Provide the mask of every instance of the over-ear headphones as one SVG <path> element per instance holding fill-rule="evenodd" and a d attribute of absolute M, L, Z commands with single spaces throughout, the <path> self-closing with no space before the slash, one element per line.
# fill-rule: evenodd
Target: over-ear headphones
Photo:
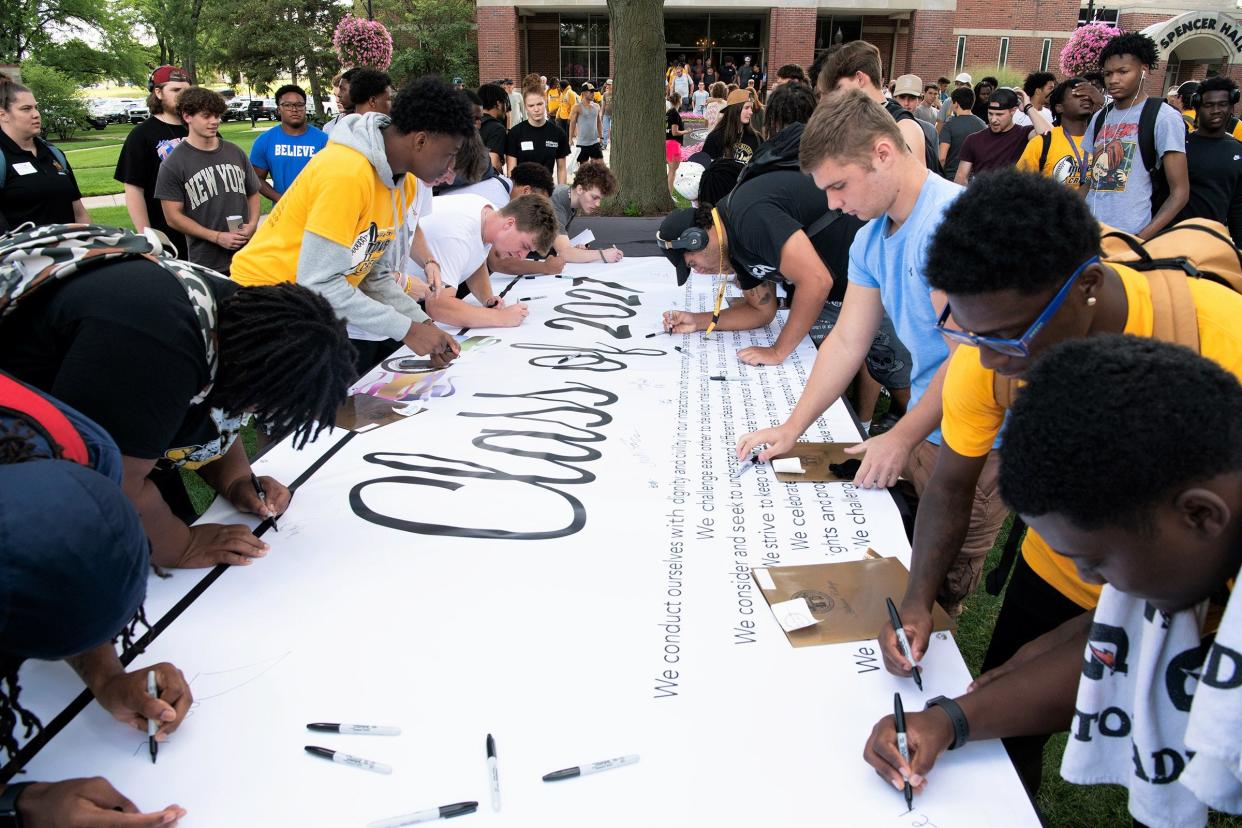
<path fill-rule="evenodd" d="M 1198 90 L 1192 94 L 1190 101 L 1190 108 L 1197 110 L 1202 104 L 1202 93 Z M 1229 91 L 1229 102 L 1231 106 L 1236 105 L 1242 95 L 1242 90 L 1235 88 Z"/>
<path fill-rule="evenodd" d="M 694 252 L 705 249 L 709 242 L 709 236 L 706 229 L 696 226 L 691 226 L 683 231 L 676 239 L 666 240 L 657 236 L 657 240 L 660 246 L 666 249 L 673 249 Z M 719 238 L 724 238 L 717 209 L 712 207 L 711 214 L 713 223 Z"/>
<path fill-rule="evenodd" d="M 147 86 L 149 92 L 153 93 L 155 89 L 154 76 L 154 71 L 149 76 Z"/>

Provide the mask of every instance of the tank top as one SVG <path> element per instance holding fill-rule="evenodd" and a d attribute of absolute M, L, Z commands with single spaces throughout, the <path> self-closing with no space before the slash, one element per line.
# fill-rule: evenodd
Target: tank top
<path fill-rule="evenodd" d="M 576 145 L 581 146 L 589 146 L 601 142 L 598 128 L 598 120 L 599 110 L 598 106 L 593 104 L 589 106 L 584 101 L 579 104 L 580 112 L 577 119 L 576 134 Z"/>

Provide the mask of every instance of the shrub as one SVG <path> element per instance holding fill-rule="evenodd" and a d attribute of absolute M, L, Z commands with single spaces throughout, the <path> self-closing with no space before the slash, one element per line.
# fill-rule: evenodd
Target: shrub
<path fill-rule="evenodd" d="M 22 66 L 23 84 L 29 88 L 36 99 L 42 120 L 44 132 L 53 135 L 60 140 L 69 140 L 87 120 L 88 112 L 85 103 L 79 95 L 77 83 L 62 71 L 27 60 Z"/>

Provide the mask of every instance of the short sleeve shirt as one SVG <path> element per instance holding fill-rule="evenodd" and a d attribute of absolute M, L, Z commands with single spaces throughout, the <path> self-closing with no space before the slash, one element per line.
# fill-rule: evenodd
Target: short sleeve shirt
<path fill-rule="evenodd" d="M 118 159 L 114 177 L 117 181 L 142 188 L 150 225 L 168 235 L 183 257 L 186 253 L 186 239 L 181 233 L 172 229 L 165 219 L 160 201 L 155 195 L 156 181 L 161 164 L 188 135 L 187 127 L 183 124 L 168 124 L 153 116 L 136 125 L 127 136 Z"/>
<path fill-rule="evenodd" d="M 323 149 L 329 139 L 326 133 L 314 126 L 309 126 L 302 135 L 289 135 L 279 124 L 261 134 L 253 145 L 249 156 L 252 167 L 265 170 L 271 175 L 273 189 L 282 194 L 288 190 L 299 173 L 303 170 L 315 153 Z"/>
<path fill-rule="evenodd" d="M 576 216 L 576 212 L 572 206 L 571 197 L 571 187 L 567 185 L 558 185 L 553 191 L 550 199 L 557 219 L 558 227 L 558 234 L 568 234 L 570 225 Z"/>
<path fill-rule="evenodd" d="M 35 139 L 35 150 L 33 154 L 22 149 L 0 130 L 0 149 L 4 162 L 3 185 L 0 189 L 0 232 L 7 228 L 14 228 L 28 221 L 41 225 L 74 222 L 73 203 L 82 198 L 75 177 L 67 163 L 63 164 L 54 156 L 48 145 L 40 139 Z"/>
<path fill-rule="evenodd" d="M 480 136 L 484 144 L 491 153 L 495 153 L 503 159 L 506 153 L 506 147 L 507 131 L 503 123 L 494 117 L 484 114 L 479 130 Z"/>
<path fill-rule="evenodd" d="M 1048 152 L 1042 171 L 1039 164 L 1045 144 L 1045 138 L 1036 138 L 1028 142 L 1017 165 L 1019 171 L 1038 172 L 1070 187 L 1076 189 L 1080 182 L 1080 175 L 1088 157 L 1084 144 L 1085 136 L 1072 136 L 1062 127 L 1057 126 L 1048 135 Z"/>
<path fill-rule="evenodd" d="M 972 164 L 970 172 L 972 177 L 989 170 L 1013 166 L 1023 154 L 1034 127 L 1015 125 L 1005 132 L 996 133 L 988 129 L 978 131 L 967 137 L 962 147 L 959 163 L 968 162 Z"/>
<path fill-rule="evenodd" d="M 539 163 L 551 172 L 555 172 L 555 164 L 558 159 L 564 158 L 570 154 L 570 145 L 564 130 L 549 120 L 539 127 L 533 125 L 527 120 L 509 130 L 506 140 L 506 155 L 514 157 L 518 163 L 532 162 Z"/>
<path fill-rule="evenodd" d="M 1092 171 L 1091 188 L 1087 196 L 1087 204 L 1099 222 L 1126 232 L 1137 233 L 1151 221 L 1152 181 L 1143 161 L 1139 146 L 1138 130 L 1143 104 L 1139 103 L 1124 109 L 1111 109 L 1092 145 Z M 1157 156 L 1161 158 L 1168 152 L 1185 153 L 1186 125 L 1179 112 L 1168 106 L 1160 106 L 1155 125 L 1155 146 Z M 1104 109 L 1093 116 L 1086 133 L 1089 142 Z"/>
<path fill-rule="evenodd" d="M 809 176 L 791 170 L 765 173 L 742 184 L 731 197 L 724 217 L 728 235 L 729 257 L 736 270 L 739 284 L 747 291 L 766 281 L 783 278 L 780 269 L 781 251 L 791 236 L 813 224 L 824 216 L 828 209 L 825 197 Z M 810 240 L 834 280 L 827 300 L 840 301 L 846 289 L 850 246 L 863 223 L 853 216 L 842 215 Z"/>

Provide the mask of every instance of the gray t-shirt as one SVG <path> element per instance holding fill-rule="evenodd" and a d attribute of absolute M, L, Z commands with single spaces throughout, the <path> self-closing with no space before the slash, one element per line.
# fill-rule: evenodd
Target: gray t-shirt
<path fill-rule="evenodd" d="M 954 179 L 958 167 L 961 150 L 968 136 L 987 128 L 986 123 L 973 114 L 951 116 L 942 128 L 939 135 L 939 143 L 949 145 L 943 169 L 943 176 L 950 181 Z"/>
<path fill-rule="evenodd" d="M 240 216 L 243 223 L 248 217 L 247 198 L 259 191 L 260 183 L 244 151 L 234 144 L 222 140 L 214 151 L 204 151 L 196 148 L 187 141 L 180 143 L 163 163 L 156 182 L 155 195 L 158 200 L 181 202 L 185 215 L 207 229 L 228 232 L 228 216 Z M 187 235 L 189 260 L 228 275 L 234 252 L 207 241 Z"/>
<path fill-rule="evenodd" d="M 558 234 L 568 235 L 570 223 L 576 215 L 576 211 L 571 207 L 571 188 L 567 185 L 559 185 L 554 190 L 551 197 L 551 201 L 558 221 Z"/>
<path fill-rule="evenodd" d="M 1098 221 L 1125 232 L 1136 233 L 1151 222 L 1152 215 L 1151 202 L 1152 182 L 1139 150 L 1138 127 L 1144 102 L 1140 102 L 1125 109 L 1113 109 L 1108 115 L 1092 148 L 1092 168 L 1091 189 L 1087 196 L 1087 204 Z M 1181 114 L 1170 106 L 1161 106 L 1155 123 L 1155 148 L 1161 166 L 1166 152 L 1185 153 L 1186 126 Z M 1085 135 L 1092 136 L 1103 109 L 1092 118 Z"/>
<path fill-rule="evenodd" d="M 578 104 L 580 111 L 577 117 L 575 139 L 576 145 L 580 147 L 591 146 L 600 143 L 599 126 L 600 109 L 598 104 L 589 105 L 584 101 Z"/>

